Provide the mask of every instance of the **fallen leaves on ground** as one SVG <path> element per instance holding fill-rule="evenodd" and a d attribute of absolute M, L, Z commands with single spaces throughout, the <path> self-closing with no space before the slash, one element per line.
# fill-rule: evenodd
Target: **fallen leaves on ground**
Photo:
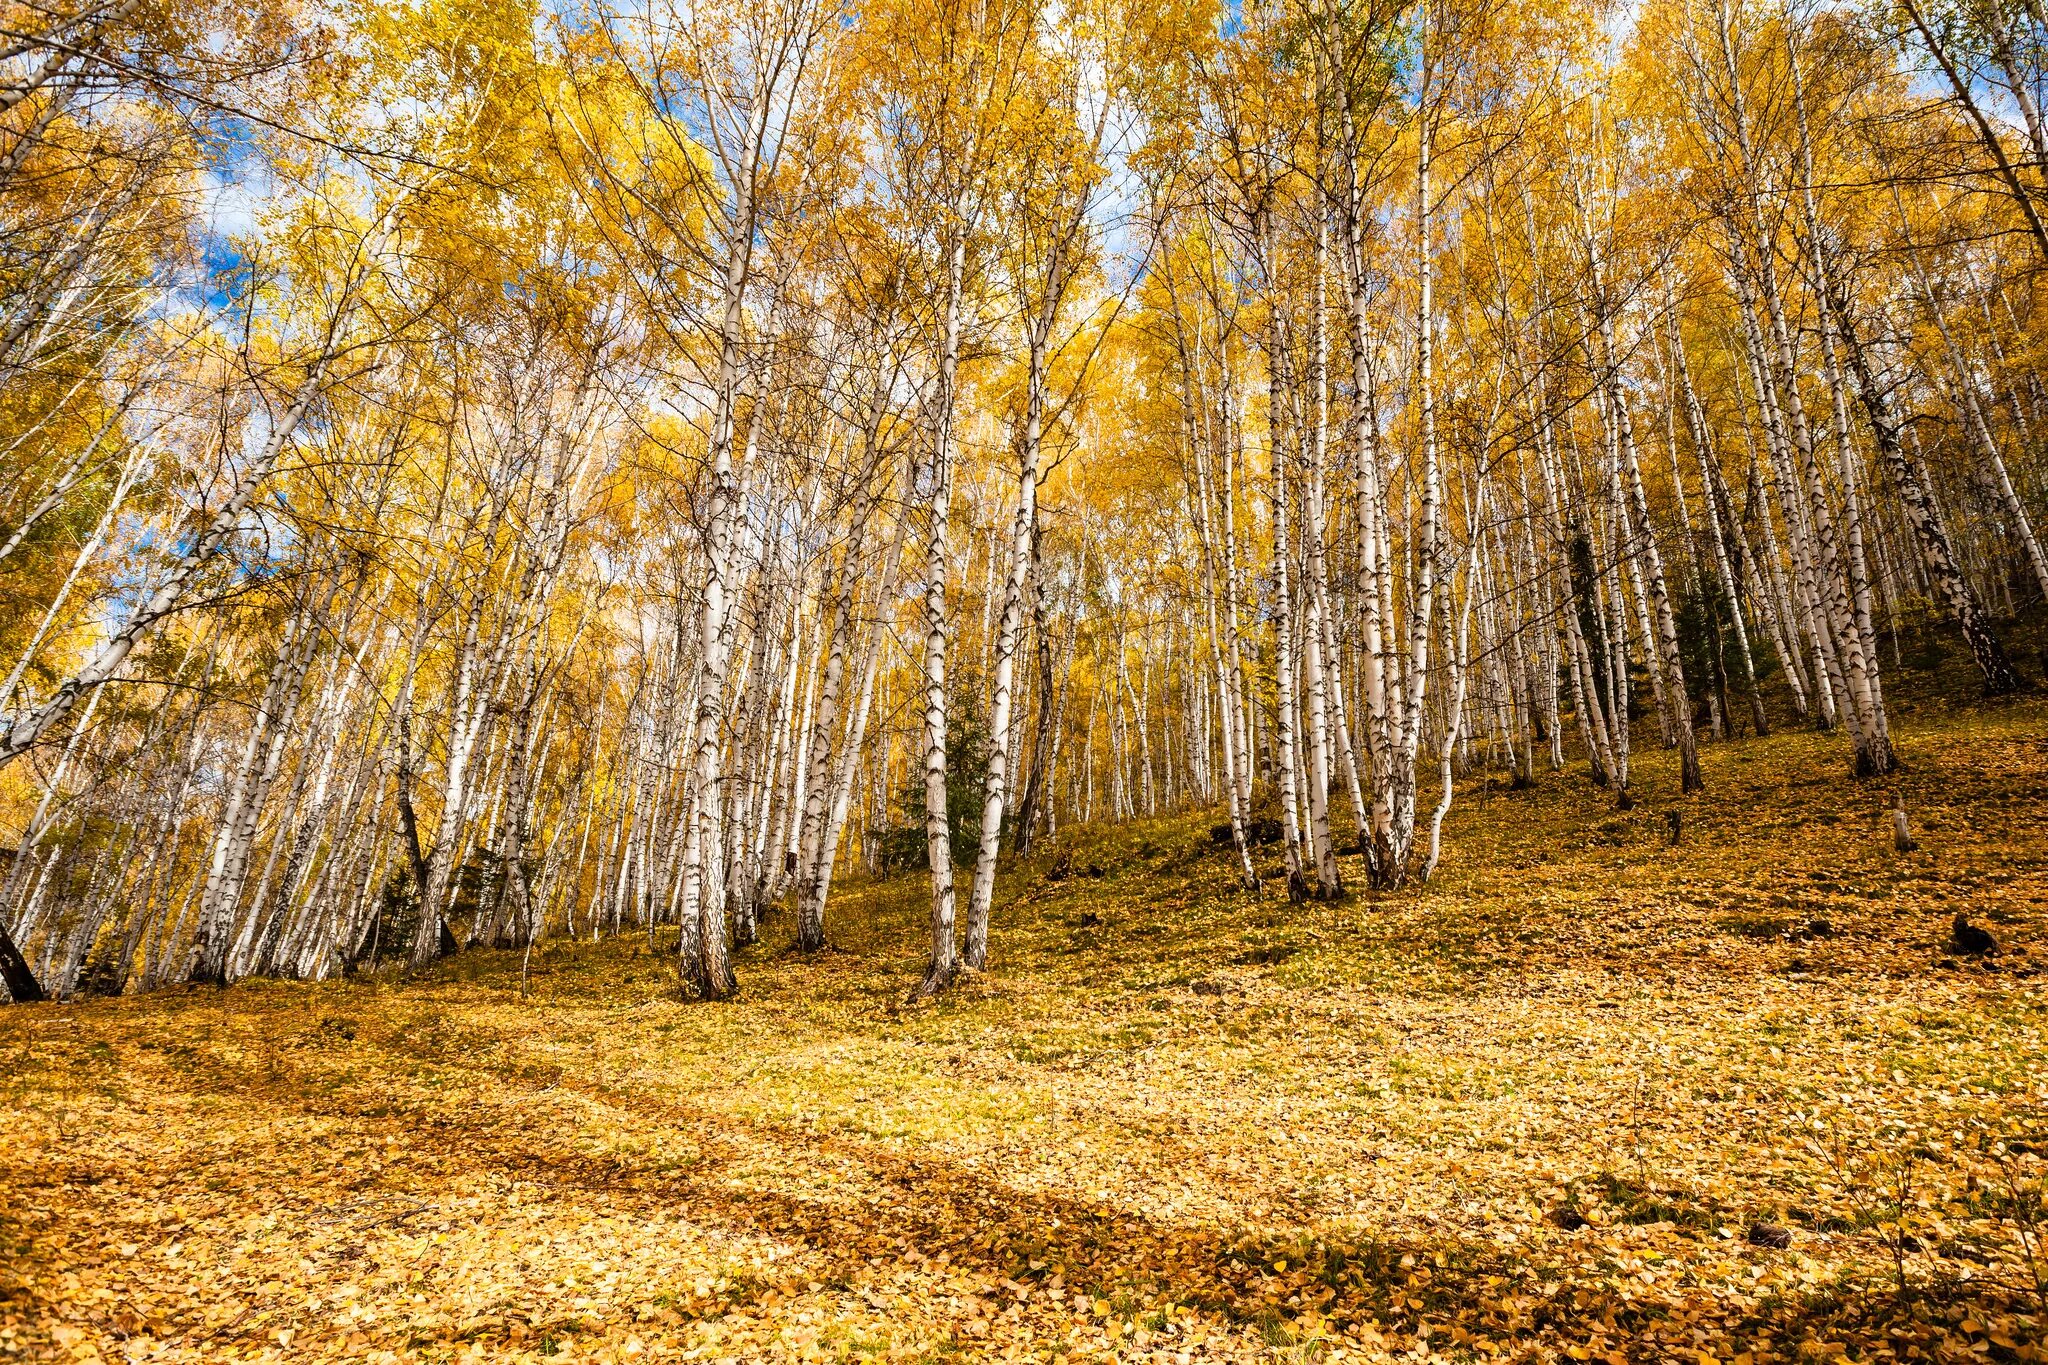
<path fill-rule="evenodd" d="M 1301 908 L 1243 898 L 1192 817 L 1071 836 L 1104 877 L 1049 882 L 1032 860 L 1005 879 L 994 971 L 923 1007 L 903 1003 L 918 966 L 920 888 L 908 880 L 855 889 L 834 906 L 837 952 L 806 961 L 773 940 L 742 955 L 743 999 L 710 1007 L 671 1000 L 668 962 L 640 937 L 544 948 L 523 998 L 516 956 L 467 955 L 421 979 L 243 987 L 0 1014 L 0 1353 L 36 1360 L 1333 1360 L 1389 1358 L 1631 1360 L 2045 1360 L 2041 1176 L 2048 1145 L 2048 1016 L 2033 954 L 2048 951 L 2048 712 L 2031 705 L 1925 719 L 1903 733 L 1919 853 L 1891 850 L 1887 787 L 1849 782 L 1825 739 L 1801 733 L 1707 750 L 1709 797 L 1685 801 L 1684 843 L 1668 848 L 1669 774 L 1649 755 L 1638 810 L 1619 815 L 1572 773 L 1525 793 L 1461 792 L 1443 875 L 1426 890 Z M 1994 931 L 2002 951 L 1980 961 L 1943 946 L 1958 908 Z"/>

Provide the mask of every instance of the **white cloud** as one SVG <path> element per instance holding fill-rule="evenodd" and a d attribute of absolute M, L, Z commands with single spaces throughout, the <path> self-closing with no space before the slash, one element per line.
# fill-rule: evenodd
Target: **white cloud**
<path fill-rule="evenodd" d="M 224 168 L 202 170 L 199 175 L 199 219 L 204 233 L 210 238 L 223 239 L 246 237 L 260 229 L 262 213 L 271 200 L 272 187 L 260 159 L 245 156 L 237 163 Z"/>

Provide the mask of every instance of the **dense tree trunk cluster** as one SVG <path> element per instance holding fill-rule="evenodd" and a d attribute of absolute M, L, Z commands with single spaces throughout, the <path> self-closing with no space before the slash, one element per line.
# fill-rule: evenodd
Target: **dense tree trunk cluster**
<path fill-rule="evenodd" d="M 1274 866 L 1295 901 L 1427 881 L 1461 777 L 1485 773 L 1519 789 L 1571 768 L 1631 806 L 1636 747 L 1672 750 L 1679 802 L 1703 791 L 1702 750 L 1792 723 L 1842 731 L 1847 771 L 1880 778 L 1900 765 L 1886 705 L 1916 639 L 1951 639 L 1992 697 L 2030 682 L 2007 642 L 2040 621 L 2048 578 L 2038 527 L 2048 489 L 2048 151 L 2039 114 L 2048 26 L 2032 2 L 1904 7 L 1889 30 L 1831 5 L 1654 0 L 1619 42 L 1604 11 L 1431 0 L 1310 0 L 1163 15 L 1131 3 L 714 4 L 601 7 L 572 29 L 539 10 L 443 11 L 364 31 L 348 60 L 267 7 L 223 8 L 195 33 L 125 4 L 14 13 L 0 92 L 0 976 L 15 1001 L 425 963 L 456 949 L 645 933 L 672 950 L 686 995 L 731 995 L 735 953 L 784 912 L 803 951 L 828 947 L 835 876 L 914 870 L 930 882 L 929 994 L 997 959 L 998 871 L 1076 824 L 1218 808 L 1235 880 L 1257 895 Z"/>

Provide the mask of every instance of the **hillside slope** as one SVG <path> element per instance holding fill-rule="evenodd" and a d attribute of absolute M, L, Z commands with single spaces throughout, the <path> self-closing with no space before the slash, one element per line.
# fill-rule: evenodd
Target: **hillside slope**
<path fill-rule="evenodd" d="M 1449 1357 L 2045 1359 L 2041 1176 L 2048 1135 L 2048 827 L 2048 706 L 1922 716 L 1900 728 L 1908 770 L 1889 785 L 1851 783 L 1840 738 L 1798 733 L 1704 750 L 1708 795 L 1685 802 L 1682 843 L 1669 845 L 1676 773 L 1644 754 L 1638 809 L 1619 815 L 1576 774 L 1546 775 L 1533 793 L 1461 789 L 1434 886 L 1298 909 L 1231 891 L 1229 862 L 1198 816 L 1069 835 L 1074 877 L 1049 881 L 1050 852 L 1005 878 L 990 973 L 925 1006 L 904 1003 L 921 961 L 921 888 L 914 878 L 849 889 L 833 906 L 834 952 L 812 961 L 786 953 L 786 919 L 740 958 L 742 998 L 724 1005 L 676 1004 L 668 961 L 640 937 L 538 950 L 523 996 L 518 955 L 469 954 L 420 979 L 239 988 L 0 1012 L 0 1353 L 28 1359 L 1361 1359 L 1419 1348 Z M 2002 941 L 1981 959 L 1946 946 L 1958 910 Z M 1887 805 L 1899 791 L 1922 849 L 1895 853 Z"/>

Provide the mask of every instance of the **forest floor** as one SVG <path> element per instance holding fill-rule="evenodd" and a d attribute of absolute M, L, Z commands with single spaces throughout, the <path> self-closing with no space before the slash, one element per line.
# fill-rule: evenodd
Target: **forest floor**
<path fill-rule="evenodd" d="M 834 902 L 830 955 L 790 955 L 785 919 L 739 958 L 739 1000 L 685 1005 L 646 937 L 541 948 L 523 996 L 517 954 L 467 954 L 407 982 L 390 975 L 317 986 L 273 983 L 0 1012 L 0 1356 L 30 1359 L 785 1360 L 1567 1358 L 1575 1360 L 2048 1359 L 2039 1184 L 2048 1135 L 2048 709 L 2035 701 L 1902 718 L 1897 779 L 1852 782 L 1843 738 L 1798 732 L 1702 749 L 1709 792 L 1681 801 L 1665 754 L 1640 756 L 1637 808 L 1623 815 L 1578 772 L 1544 775 L 1534 792 L 1461 789 L 1433 886 L 1300 908 L 1232 891 L 1230 859 L 1194 816 L 1069 834 L 1076 877 L 1050 882 L 1040 855 L 1004 878 L 990 972 L 927 1004 L 905 1003 L 923 956 L 922 893 L 915 877 L 850 888 Z M 1958 910 L 2002 941 L 1982 959 L 1947 946 Z M 1923 848 L 1895 853 L 1887 804 L 1902 792 Z M 1670 847 L 1666 811 L 1683 807 L 1683 843 Z"/>

